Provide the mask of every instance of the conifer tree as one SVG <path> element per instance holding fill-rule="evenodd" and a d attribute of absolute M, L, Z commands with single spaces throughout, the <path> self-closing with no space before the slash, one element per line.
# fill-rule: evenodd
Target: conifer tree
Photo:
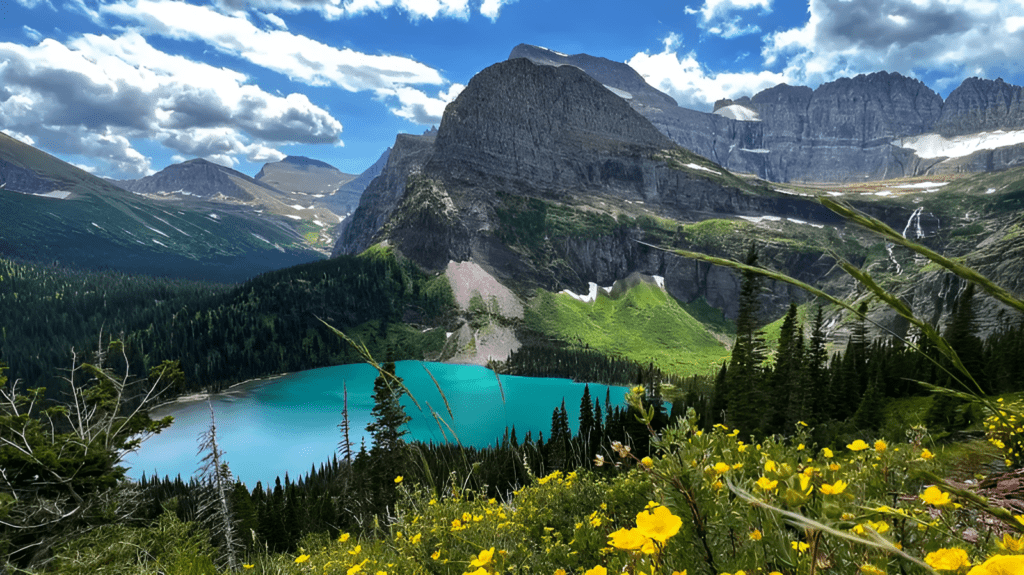
<path fill-rule="evenodd" d="M 828 380 L 828 370 L 827 366 L 828 356 L 826 348 L 827 339 L 824 329 L 824 319 L 822 307 L 818 306 L 812 326 L 810 339 L 807 350 L 806 369 L 806 387 L 807 407 L 804 419 L 811 425 L 827 419 L 828 404 L 827 400 Z"/>
<path fill-rule="evenodd" d="M 759 308 L 758 298 L 760 282 L 760 275 L 746 270 L 743 275 L 739 299 L 739 308 L 736 324 L 737 333 L 726 378 L 726 394 L 727 410 L 726 423 L 740 429 L 744 433 L 753 433 L 758 427 L 763 409 L 762 376 L 763 346 L 761 334 L 758 330 L 757 315 Z M 752 244 L 744 262 L 749 266 L 757 266 L 758 260 L 756 246 Z"/>
<path fill-rule="evenodd" d="M 210 427 L 200 435 L 199 454 L 203 455 L 198 472 L 203 491 L 203 498 L 197 511 L 198 518 L 217 537 L 223 562 L 231 572 L 237 570 L 239 545 L 235 522 L 230 504 L 233 488 L 232 476 L 223 452 L 218 445 L 216 433 L 216 423 L 212 403 L 208 403 L 210 414 Z"/>
<path fill-rule="evenodd" d="M 802 340 L 799 336 L 801 329 L 797 319 L 797 306 L 791 303 L 780 330 L 775 366 L 766 379 L 766 401 L 768 408 L 763 426 L 766 433 L 778 433 L 784 431 L 790 411 L 801 411 L 793 404 L 800 402 L 798 389 L 796 385 L 799 373 L 802 369 L 803 357 Z"/>

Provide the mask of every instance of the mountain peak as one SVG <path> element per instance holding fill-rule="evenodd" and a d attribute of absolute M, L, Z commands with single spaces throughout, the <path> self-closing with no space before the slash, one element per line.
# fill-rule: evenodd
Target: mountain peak
<path fill-rule="evenodd" d="M 280 162 L 302 167 L 314 167 L 335 170 L 337 171 L 337 168 L 325 162 L 303 156 L 287 156 Z"/>

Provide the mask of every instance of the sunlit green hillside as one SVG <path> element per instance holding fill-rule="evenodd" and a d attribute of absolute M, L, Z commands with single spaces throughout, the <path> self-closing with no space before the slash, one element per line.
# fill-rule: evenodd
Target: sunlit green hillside
<path fill-rule="evenodd" d="M 727 348 L 711 331 L 731 337 L 732 325 L 723 318 L 720 311 L 712 309 L 701 302 L 683 306 L 659 287 L 646 283 L 640 283 L 615 298 L 601 293 L 593 303 L 580 301 L 567 294 L 539 293 L 527 312 L 527 325 L 539 331 L 550 334 L 573 345 L 586 346 L 605 353 L 622 356 L 640 362 L 653 362 L 665 371 L 682 375 L 708 374 L 728 358 Z"/>

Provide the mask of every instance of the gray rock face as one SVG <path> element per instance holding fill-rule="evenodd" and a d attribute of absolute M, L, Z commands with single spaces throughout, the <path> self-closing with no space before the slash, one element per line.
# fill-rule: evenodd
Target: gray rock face
<path fill-rule="evenodd" d="M 33 171 L 0 158 L 0 189 L 31 194 L 45 194 L 58 189 L 58 184 L 48 179 L 41 177 Z"/>
<path fill-rule="evenodd" d="M 205 200 L 222 196 L 242 201 L 252 201 L 254 197 L 231 180 L 231 176 L 239 177 L 261 186 L 266 185 L 236 171 L 199 158 L 182 163 L 171 165 L 157 173 L 137 180 L 121 182 L 121 187 L 135 193 L 150 195 L 178 193 L 187 193 Z"/>
<path fill-rule="evenodd" d="M 417 136 L 406 134 L 399 134 L 396 138 L 395 144 L 388 154 L 385 167 L 379 176 L 373 179 L 361 196 L 359 204 L 354 213 L 341 224 L 341 233 L 333 251 L 333 255 L 358 253 L 373 244 L 373 238 L 381 229 L 398 205 L 404 194 L 409 173 L 421 170 L 424 163 L 429 157 L 435 138 L 427 135 Z"/>
<path fill-rule="evenodd" d="M 1024 87 L 1007 84 L 1000 78 L 994 81 L 970 77 L 951 93 L 943 105 L 941 114 L 933 129 L 945 136 L 950 136 L 975 133 L 983 131 L 1003 130 L 1024 128 Z"/>
<path fill-rule="evenodd" d="M 640 188 L 649 183 L 641 166 L 623 164 L 611 156 L 626 153 L 628 148 L 654 150 L 671 148 L 672 142 L 616 95 L 603 88 L 585 73 L 574 67 L 538 66 L 525 59 L 515 59 L 491 66 L 475 76 L 461 95 L 446 108 L 438 134 L 433 164 L 453 175 L 462 172 L 484 172 L 491 176 L 526 180 L 534 186 L 552 188 L 577 186 L 581 183 L 603 185 L 612 179 L 624 187 Z M 604 162 L 595 153 L 607 156 Z"/>
<path fill-rule="evenodd" d="M 855 182 L 963 170 L 999 169 L 1016 165 L 1024 160 L 1017 149 L 994 149 L 969 160 L 955 159 L 948 162 L 917 157 L 914 151 L 892 145 L 892 139 L 938 131 L 947 136 L 1024 127 L 1024 89 L 998 81 L 968 79 L 943 102 L 940 96 L 919 81 L 894 73 L 881 72 L 839 79 L 814 89 L 783 84 L 749 97 L 715 102 L 716 113 L 726 106 L 738 104 L 758 114 L 760 121 L 737 120 L 718 113 L 711 114 L 677 107 L 670 97 L 648 85 L 638 85 L 639 75 L 627 65 L 583 54 L 570 56 L 533 46 L 519 45 L 512 52 L 510 58 L 524 57 L 542 65 L 578 67 L 605 85 L 629 94 L 628 103 L 676 143 L 737 173 L 750 173 L 771 181 Z"/>

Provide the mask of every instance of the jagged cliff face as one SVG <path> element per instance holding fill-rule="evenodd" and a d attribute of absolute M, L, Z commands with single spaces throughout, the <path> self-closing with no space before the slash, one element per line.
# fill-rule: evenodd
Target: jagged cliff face
<path fill-rule="evenodd" d="M 671 294 L 685 302 L 701 297 L 733 315 L 740 282 L 730 271 L 680 259 L 637 243 L 645 233 L 632 225 L 616 225 L 617 214 L 640 210 L 681 221 L 697 221 L 712 217 L 773 215 L 834 223 L 834 216 L 810 200 L 753 188 L 713 163 L 681 150 L 621 97 L 573 66 L 539 66 L 524 58 L 499 63 L 478 74 L 446 110 L 436 137 L 399 135 L 384 171 L 364 192 L 359 208 L 345 223 L 334 253 L 356 253 L 384 240 L 428 269 L 441 270 L 451 261 L 475 261 L 504 282 L 528 290 L 534 287 L 584 289 L 591 280 L 606 286 L 634 272 L 663 276 Z M 818 274 L 831 268 L 831 260 L 819 252 L 792 258 L 775 249 L 779 263 L 796 274 Z M 772 313 L 802 295 L 777 285 L 765 296 Z M 537 228 L 545 222 L 567 222 L 555 230 Z M 540 223 L 526 221 L 547 210 Z"/>
<path fill-rule="evenodd" d="M 718 101 L 712 114 L 681 108 L 668 96 L 647 85 L 637 85 L 638 74 L 625 64 L 585 55 L 568 56 L 533 46 L 519 45 L 512 51 L 510 58 L 524 57 L 545 65 L 578 67 L 605 85 L 615 88 L 628 103 L 677 144 L 738 173 L 750 173 L 775 182 L 849 182 L 941 173 L 990 170 L 1014 166 L 1024 161 L 1024 147 L 1017 143 L 997 145 L 981 144 L 979 152 L 938 154 L 899 145 L 899 138 L 935 133 L 948 137 L 1024 128 L 1024 89 L 997 81 L 967 79 L 944 103 L 939 95 L 920 82 L 897 74 L 884 72 L 839 79 L 813 89 L 783 84 L 737 101 Z"/>
<path fill-rule="evenodd" d="M 1010 85 L 999 79 L 993 81 L 970 77 L 951 93 L 943 104 L 941 113 L 933 129 L 944 136 L 953 136 L 986 131 L 1018 129 L 1024 127 L 1024 87 Z"/>

